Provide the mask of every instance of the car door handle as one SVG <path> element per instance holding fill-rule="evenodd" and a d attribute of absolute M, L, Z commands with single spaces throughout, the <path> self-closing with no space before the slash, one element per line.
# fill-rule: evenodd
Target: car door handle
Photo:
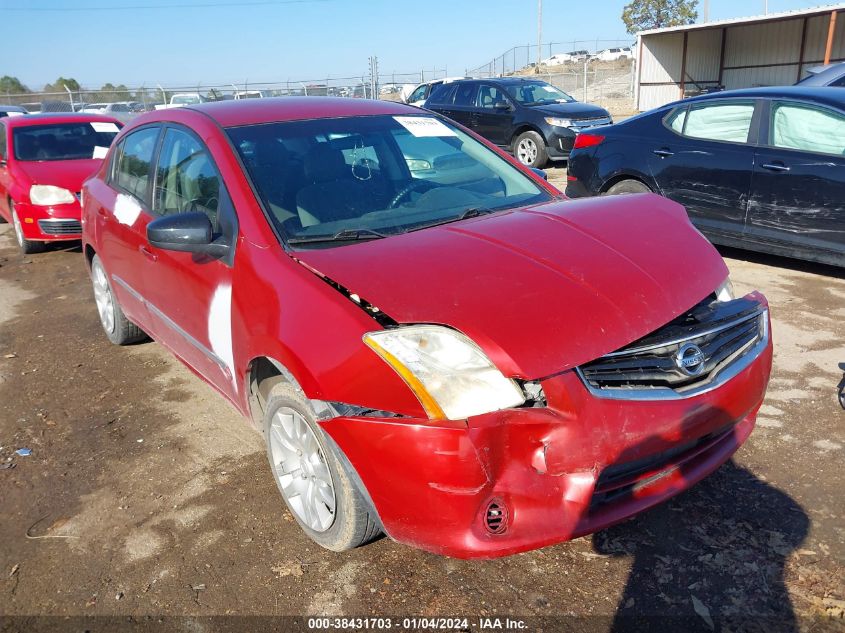
<path fill-rule="evenodd" d="M 158 257 L 156 254 L 144 245 L 139 246 L 139 250 L 142 254 L 153 262 L 157 261 Z"/>
<path fill-rule="evenodd" d="M 786 172 L 790 171 L 790 167 L 787 166 L 781 163 L 765 163 L 761 165 L 762 168 L 770 171 L 779 172 Z"/>
<path fill-rule="evenodd" d="M 654 154 L 661 157 L 662 158 L 668 157 L 674 155 L 674 152 L 671 151 L 667 148 L 663 148 L 661 149 L 653 150 Z"/>

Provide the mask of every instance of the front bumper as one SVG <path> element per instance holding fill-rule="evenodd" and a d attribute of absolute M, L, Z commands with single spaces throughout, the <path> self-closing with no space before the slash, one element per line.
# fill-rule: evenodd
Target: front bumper
<path fill-rule="evenodd" d="M 51 206 L 41 206 L 28 203 L 16 203 L 15 210 L 20 220 L 23 233 L 26 239 L 36 241 L 48 241 L 79 240 L 81 236 L 81 207 L 78 201 L 70 203 Z"/>
<path fill-rule="evenodd" d="M 390 538 L 436 553 L 462 558 L 503 556 L 568 540 L 606 527 L 665 500 L 695 484 L 729 459 L 751 432 L 768 383 L 772 359 L 771 338 L 761 353 L 742 371 L 717 389 L 689 398 L 673 400 L 623 401 L 593 397 L 573 369 L 543 381 L 548 407 L 504 410 L 458 422 L 437 423 L 407 418 L 338 417 L 321 423 L 355 468 Z M 484 517 L 491 501 L 505 507 L 505 530 L 491 534 Z"/>
<path fill-rule="evenodd" d="M 550 158 L 561 159 L 567 159 L 572 149 L 577 132 L 567 128 L 562 128 L 549 126 L 543 133 L 547 141 L 547 152 Z"/>

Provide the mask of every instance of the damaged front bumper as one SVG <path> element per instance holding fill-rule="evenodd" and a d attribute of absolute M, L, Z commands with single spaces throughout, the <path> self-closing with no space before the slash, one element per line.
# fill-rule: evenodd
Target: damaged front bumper
<path fill-rule="evenodd" d="M 455 422 L 407 418 L 338 417 L 320 422 L 354 467 L 390 538 L 436 553 L 462 558 L 503 556 L 552 544 L 597 531 L 661 502 L 695 484 L 730 458 L 751 432 L 768 383 L 772 359 L 772 343 L 768 336 L 749 363 L 719 387 L 678 399 L 626 400 L 595 397 L 574 369 L 542 381 L 547 400 L 546 407 L 510 409 Z"/>

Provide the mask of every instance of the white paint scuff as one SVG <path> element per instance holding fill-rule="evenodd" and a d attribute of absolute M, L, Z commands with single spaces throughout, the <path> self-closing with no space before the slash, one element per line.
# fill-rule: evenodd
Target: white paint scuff
<path fill-rule="evenodd" d="M 118 222 L 127 226 L 133 226 L 137 220 L 141 212 L 141 207 L 134 199 L 124 194 L 118 194 L 114 206 L 114 217 Z"/>
<path fill-rule="evenodd" d="M 226 365 L 229 371 L 229 377 L 237 393 L 236 376 L 233 355 L 231 314 L 232 308 L 232 292 L 230 283 L 224 283 L 217 287 L 210 304 L 208 320 L 208 337 L 212 350 Z"/>

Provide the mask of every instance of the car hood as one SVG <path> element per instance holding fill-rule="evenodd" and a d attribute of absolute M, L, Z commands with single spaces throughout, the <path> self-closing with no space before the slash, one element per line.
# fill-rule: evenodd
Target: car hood
<path fill-rule="evenodd" d="M 533 106 L 534 110 L 553 116 L 562 116 L 573 119 L 583 119 L 605 117 L 610 117 L 609 113 L 603 108 L 594 105 L 578 102 L 571 102 L 537 106 Z"/>
<path fill-rule="evenodd" d="M 461 331 L 477 342 L 505 375 L 527 379 L 539 379 L 594 359 L 647 335 L 700 302 L 723 282 L 729 273 L 719 254 L 689 222 L 683 207 L 652 193 L 575 201 L 561 201 L 507 211 L 382 239 L 329 249 L 295 252 L 294 257 L 377 307 L 399 323 L 428 323 L 448 325 Z"/>
<path fill-rule="evenodd" d="M 74 192 L 79 192 L 83 184 L 102 164 L 102 159 L 83 159 L 81 160 L 53 161 L 34 161 L 18 162 L 17 165 L 20 171 L 24 172 L 31 184 L 40 184 L 58 186 Z"/>

